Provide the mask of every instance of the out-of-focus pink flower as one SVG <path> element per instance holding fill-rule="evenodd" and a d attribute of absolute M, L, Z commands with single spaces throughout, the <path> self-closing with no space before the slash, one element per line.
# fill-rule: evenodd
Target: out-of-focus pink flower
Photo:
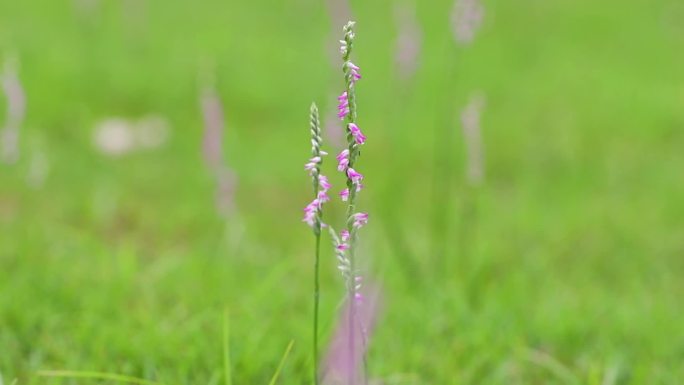
<path fill-rule="evenodd" d="M 484 8 L 478 0 L 456 0 L 451 18 L 452 29 L 457 43 L 464 45 L 470 44 L 474 39 L 476 31 L 481 27 L 484 14 Z"/>
<path fill-rule="evenodd" d="M 348 127 L 350 131 L 351 134 L 355 140 L 357 144 L 361 144 L 360 145 L 365 143 L 366 137 L 355 123 L 349 123 Z"/>
<path fill-rule="evenodd" d="M 237 176 L 235 172 L 225 164 L 223 142 L 225 127 L 225 116 L 220 97 L 215 87 L 212 82 L 207 82 L 199 97 L 199 102 L 203 120 L 202 154 L 209 169 L 213 173 L 217 184 L 216 201 L 218 212 L 225 217 L 232 215 L 235 211 L 235 194 L 237 183 Z"/>
<path fill-rule="evenodd" d="M 347 300 L 344 306 L 344 310 L 340 316 L 323 364 L 323 377 L 322 381 L 323 385 L 353 384 L 357 385 L 363 383 L 362 363 L 363 357 L 369 346 L 370 338 L 380 312 L 380 290 L 371 284 L 366 290 L 355 294 L 353 301 Z"/>
<path fill-rule="evenodd" d="M 225 120 L 222 105 L 216 90 L 212 87 L 206 87 L 202 93 L 200 103 L 204 125 L 204 129 L 202 141 L 202 153 L 209 167 L 215 171 L 223 166 L 223 135 L 225 124 Z"/>
<path fill-rule="evenodd" d="M 466 153 L 466 172 L 468 184 L 477 185 L 481 184 L 484 178 L 484 152 L 482 143 L 481 126 L 480 122 L 485 103 L 485 96 L 481 93 L 476 93 L 471 96 L 467 105 L 463 110 L 461 114 L 461 121 L 465 141 Z"/>
<path fill-rule="evenodd" d="M 399 77 L 405 79 L 411 77 L 416 71 L 418 64 L 422 38 L 422 33 L 415 16 L 415 8 L 404 5 L 396 7 L 395 18 L 398 32 L 397 36 L 395 52 L 395 62 L 397 66 Z"/>
<path fill-rule="evenodd" d="M 6 61 L 3 73 L 0 80 L 7 103 L 6 123 L 0 132 L 0 156 L 1 160 L 7 163 L 13 163 L 17 161 L 19 157 L 19 131 L 25 117 L 26 105 L 26 96 L 17 72 L 18 62 L 17 58 L 11 58 Z"/>
<path fill-rule="evenodd" d="M 335 26 L 344 25 L 349 20 L 353 20 L 351 9 L 349 4 L 349 0 L 327 0 L 326 3 L 331 22 L 331 25 Z M 337 69 L 337 64 L 339 59 L 338 50 L 343 53 L 342 48 L 344 47 L 335 45 L 335 38 L 339 32 L 336 28 L 330 31 L 331 36 L 325 40 L 330 43 L 326 46 L 331 66 Z"/>

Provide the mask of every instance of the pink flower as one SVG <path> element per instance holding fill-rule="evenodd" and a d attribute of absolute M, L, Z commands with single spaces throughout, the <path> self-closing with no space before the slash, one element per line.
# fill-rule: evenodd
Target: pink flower
<path fill-rule="evenodd" d="M 307 223 L 309 226 L 314 227 L 316 221 L 316 217 L 318 213 L 322 208 L 322 204 L 330 200 L 330 198 L 327 193 L 327 189 L 318 192 L 317 197 L 308 204 L 304 209 L 304 216 L 303 221 Z M 321 223 L 321 227 L 325 227 L 325 224 Z M 323 179 L 327 181 L 327 178 L 323 177 Z"/>
<path fill-rule="evenodd" d="M 340 160 L 344 158 L 348 158 L 349 154 L 349 150 L 348 149 L 344 149 L 344 150 L 340 152 L 341 153 L 337 155 L 336 160 L 340 161 Z"/>
<path fill-rule="evenodd" d="M 336 249 L 340 251 L 344 251 L 349 249 L 349 245 L 345 243 L 340 243 L 340 244 L 336 246 Z"/>
<path fill-rule="evenodd" d="M 451 17 L 451 22 L 454 35 L 457 42 L 462 45 L 469 45 L 473 40 L 482 23 L 484 15 L 484 6 L 477 0 L 459 0 L 455 2 Z"/>
<path fill-rule="evenodd" d="M 347 171 L 347 175 L 350 180 L 354 183 L 358 183 L 363 179 L 363 175 L 360 173 L 359 173 L 352 168 L 348 168 Z"/>
<path fill-rule="evenodd" d="M 350 303 L 349 300 L 345 303 L 336 328 L 331 337 L 330 347 L 324 359 L 323 368 L 324 377 L 322 383 L 327 384 L 359 384 L 363 383 L 363 357 L 369 345 L 369 341 L 376 326 L 376 322 L 379 316 L 382 303 L 379 287 L 370 284 L 368 288 L 360 293 L 363 301 L 356 300 Z M 349 317 L 353 317 L 353 322 L 349 322 Z"/>
<path fill-rule="evenodd" d="M 338 161 L 338 168 L 337 166 L 338 171 L 343 172 L 347 169 L 349 162 L 349 150 L 345 148 L 336 158 Z"/>
<path fill-rule="evenodd" d="M 303 221 L 307 223 L 309 226 L 314 227 L 316 220 L 316 216 L 321 206 L 321 201 L 317 198 L 316 198 L 304 208 L 304 216 Z"/>
<path fill-rule="evenodd" d="M 305 164 L 305 170 L 309 171 L 310 174 L 312 174 L 314 169 L 318 168 L 318 167 L 321 162 L 321 158 L 319 157 L 312 157 L 309 161 L 309 162 Z"/>
<path fill-rule="evenodd" d="M 348 241 L 350 236 L 349 231 L 345 229 L 341 231 L 340 235 L 342 242 L 346 242 Z M 361 277 L 357 277 L 357 279 L 359 278 Z"/>
<path fill-rule="evenodd" d="M 340 160 L 338 164 L 337 170 L 341 172 L 344 172 L 346 168 L 347 168 L 349 163 L 349 159 L 345 158 L 345 159 Z"/>
<path fill-rule="evenodd" d="M 351 82 L 352 84 L 361 79 L 361 76 L 359 72 L 360 68 L 350 61 L 349 61 L 345 63 L 345 64 L 350 71 L 351 77 Z"/>
<path fill-rule="evenodd" d="M 339 193 L 339 194 L 342 200 L 343 201 L 347 201 L 349 196 L 349 190 L 350 189 L 346 188 Z M 359 183 L 357 183 L 356 186 L 356 191 L 357 193 L 361 191 L 363 187 L 363 184 Z"/>
<path fill-rule="evenodd" d="M 319 184 L 323 192 L 326 192 L 332 187 L 327 177 L 323 175 L 320 175 L 319 178 Z"/>
<path fill-rule="evenodd" d="M 338 118 L 342 119 L 350 113 L 349 106 L 349 102 L 347 94 L 345 90 L 338 98 L 338 115 L 337 113 Z"/>
<path fill-rule="evenodd" d="M 357 213 L 352 216 L 354 221 L 353 224 L 354 227 L 359 228 L 367 224 L 368 220 L 368 214 L 366 213 Z"/>
<path fill-rule="evenodd" d="M 356 143 L 361 145 L 365 143 L 366 137 L 361 131 L 359 127 L 354 123 L 349 123 L 348 127 L 352 136 L 353 136 L 356 142 Z"/>
<path fill-rule="evenodd" d="M 421 49 L 423 33 L 416 18 L 415 8 L 404 5 L 395 8 L 395 12 L 396 28 L 398 31 L 395 48 L 395 62 L 398 68 L 398 72 L 402 80 L 406 80 L 412 76 L 416 71 L 419 64 L 419 57 Z"/>

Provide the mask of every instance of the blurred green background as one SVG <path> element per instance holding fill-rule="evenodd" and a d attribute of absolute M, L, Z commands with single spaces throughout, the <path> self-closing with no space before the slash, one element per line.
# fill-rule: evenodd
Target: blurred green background
<path fill-rule="evenodd" d="M 372 217 L 363 234 L 360 254 L 368 276 L 383 287 L 384 306 L 370 345 L 369 370 L 376 384 L 679 384 L 684 377 L 684 281 L 684 4 L 679 0 L 633 0 L 483 1 L 484 19 L 471 45 L 456 45 L 451 30 L 452 1 L 430 0 L 413 5 L 422 34 L 418 71 L 408 80 L 400 80 L 394 61 L 397 1 L 350 2 L 358 33 L 354 57 L 364 77 L 358 85 L 359 123 L 368 137 L 359 165 L 367 187 L 358 205 Z M 15 57 L 27 100 L 26 118 L 20 130 L 20 158 L 15 164 L 0 164 L 0 373 L 6 384 L 83 384 L 97 381 L 37 377 L 43 369 L 97 370 L 153 379 L 165 384 L 222 384 L 222 313 L 230 311 L 232 364 L 235 384 L 267 384 L 290 339 L 295 346 L 283 369 L 280 384 L 309 383 L 313 236 L 301 220 L 301 210 L 310 198 L 310 182 L 302 167 L 309 155 L 308 106 L 316 100 L 327 116 L 342 88 L 342 75 L 332 53 L 342 30 L 332 1 L 42 0 L 0 1 L 0 60 Z M 235 210 L 225 218 L 215 210 L 216 179 L 202 157 L 203 126 L 199 98 L 203 78 L 213 77 L 226 117 L 225 156 L 237 179 Z M 115 116 L 134 120 L 152 114 L 165 119 L 169 139 L 158 147 L 110 157 L 92 144 L 100 121 Z M 487 172 L 483 185 L 469 188 L 465 181 L 465 152 L 459 115 L 474 91 L 486 96 L 482 127 Z M 329 246 L 324 248 L 322 311 L 324 340 L 333 328 L 344 290 Z M 334 186 L 343 184 L 330 158 L 326 166 Z M 341 205 L 336 202 L 328 215 L 331 223 L 340 223 Z M 5 122 L 5 97 L 1 98 L 0 122 Z M 30 181 L 42 164 L 40 182 Z M 331 156 L 341 148 L 329 140 Z"/>

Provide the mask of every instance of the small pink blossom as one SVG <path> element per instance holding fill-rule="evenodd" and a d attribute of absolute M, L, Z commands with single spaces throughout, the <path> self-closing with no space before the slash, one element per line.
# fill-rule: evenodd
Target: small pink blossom
<path fill-rule="evenodd" d="M 343 172 L 346 170 L 349 164 L 349 150 L 345 148 L 336 158 L 338 161 L 338 168 L 337 166 L 338 171 Z"/>
<path fill-rule="evenodd" d="M 348 149 L 344 149 L 344 150 L 340 152 L 341 153 L 337 155 L 336 160 L 340 161 L 340 160 L 344 158 L 348 158 L 349 154 L 349 150 Z"/>
<path fill-rule="evenodd" d="M 365 143 L 366 137 L 361 131 L 359 127 L 354 123 L 349 123 L 348 127 L 351 134 L 354 138 L 357 144 L 361 144 L 360 145 Z"/>
<path fill-rule="evenodd" d="M 350 180 L 354 183 L 358 183 L 363 179 L 363 175 L 360 173 L 359 173 L 352 168 L 348 168 L 347 171 L 347 175 Z"/>
<path fill-rule="evenodd" d="M 312 157 L 309 161 L 309 162 L 305 164 L 305 170 L 309 171 L 310 174 L 312 174 L 314 170 L 318 168 L 318 167 L 321 162 L 321 158 L 319 157 Z"/>
<path fill-rule="evenodd" d="M 337 170 L 343 173 L 348 166 L 349 164 L 349 159 L 345 158 L 345 159 L 340 160 L 338 164 Z"/>
<path fill-rule="evenodd" d="M 353 221 L 354 219 L 353 225 L 354 227 L 359 228 L 367 224 L 368 220 L 368 214 L 366 213 L 355 213 L 357 214 L 353 214 Z"/>
<path fill-rule="evenodd" d="M 340 243 L 340 244 L 336 246 L 336 249 L 340 251 L 344 251 L 349 249 L 349 245 L 346 243 Z"/>
<path fill-rule="evenodd" d="M 317 198 L 316 198 L 304 208 L 304 216 L 303 221 L 309 225 L 309 226 L 314 227 L 316 220 L 316 216 L 321 205 L 321 201 Z"/>
<path fill-rule="evenodd" d="M 319 178 L 319 184 L 321 188 L 324 192 L 326 192 L 332 187 L 327 177 L 323 175 L 320 175 Z"/>
<path fill-rule="evenodd" d="M 342 242 L 346 242 L 349 240 L 350 236 L 350 234 L 348 230 L 345 229 L 341 231 L 340 235 Z M 359 278 L 361 277 L 356 277 Z"/>
<path fill-rule="evenodd" d="M 349 102 L 347 93 L 345 90 L 338 98 L 338 115 L 337 113 L 338 118 L 342 119 L 350 113 L 349 106 Z"/>
<path fill-rule="evenodd" d="M 339 193 L 341 200 L 345 202 L 348 200 L 349 196 L 349 190 L 350 189 L 346 188 Z"/>
<path fill-rule="evenodd" d="M 361 76 L 359 72 L 360 68 L 350 61 L 349 61 L 345 64 L 350 71 L 352 85 L 357 81 L 361 79 Z"/>

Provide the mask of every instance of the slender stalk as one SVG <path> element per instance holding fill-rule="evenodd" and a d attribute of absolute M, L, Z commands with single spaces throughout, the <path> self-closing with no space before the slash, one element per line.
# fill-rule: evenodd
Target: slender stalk
<path fill-rule="evenodd" d="M 316 233 L 315 254 L 314 279 L 314 303 L 313 326 L 313 384 L 318 385 L 318 334 L 319 314 L 320 292 L 319 266 L 320 264 L 320 230 Z"/>
<path fill-rule="evenodd" d="M 355 358 L 355 330 L 356 308 L 355 304 L 356 298 L 356 259 L 355 254 L 357 239 L 357 229 L 354 225 L 353 216 L 355 212 L 358 182 L 354 182 L 352 178 L 348 176 L 347 181 L 347 186 L 349 193 L 348 204 L 346 213 L 347 221 L 347 230 L 350 234 L 348 255 L 350 272 L 348 285 L 349 309 L 349 356 L 350 373 L 354 373 Z M 348 143 L 349 159 L 349 168 L 353 168 L 360 153 L 359 147 L 350 129 L 350 124 L 356 124 L 357 116 L 357 111 L 353 76 L 350 65 L 350 58 L 353 47 L 354 34 L 353 27 L 355 22 L 349 22 L 344 28 L 345 35 L 344 39 L 347 48 L 343 53 L 343 69 L 345 77 L 345 90 L 347 95 L 349 107 L 349 112 L 346 116 L 346 130 Z M 353 385 L 356 379 L 350 375 L 350 385 Z"/>
<path fill-rule="evenodd" d="M 230 321 L 228 309 L 224 310 L 223 335 L 223 355 L 224 363 L 223 361 L 224 377 L 225 385 L 232 385 L 232 375 L 231 371 L 232 367 L 231 360 L 229 344 L 230 340 Z"/>
<path fill-rule="evenodd" d="M 329 200 L 327 193 L 330 186 L 326 177 L 321 174 L 322 156 L 327 154 L 321 150 L 322 140 L 318 108 L 313 102 L 310 109 L 310 126 L 312 150 L 312 157 L 305 167 L 309 170 L 312 180 L 314 199 L 305 209 L 305 221 L 311 226 L 315 236 L 314 283 L 313 340 L 313 384 L 318 385 L 318 343 L 319 315 L 320 289 L 319 267 L 320 263 L 320 241 L 323 215 L 322 208 L 323 203 Z"/>
<path fill-rule="evenodd" d="M 360 285 L 360 278 L 357 274 L 356 264 L 357 231 L 368 222 L 368 213 L 356 212 L 356 199 L 362 187 L 361 181 L 364 176 L 353 168 L 360 154 L 360 146 L 365 143 L 366 138 L 356 123 L 357 114 L 355 92 L 355 83 L 362 78 L 358 66 L 351 62 L 350 58 L 354 40 L 354 22 L 349 21 L 344 27 L 344 40 L 340 40 L 343 63 L 342 68 L 344 74 L 345 90 L 338 98 L 338 116 L 344 120 L 345 129 L 348 146 L 337 156 L 338 164 L 338 170 L 344 173 L 346 177 L 346 187 L 340 194 L 343 200 L 347 201 L 346 220 L 345 228 L 341 233 L 339 238 L 331 231 L 335 243 L 337 258 L 340 263 L 338 266 L 345 280 L 349 304 L 348 323 L 348 362 L 347 372 L 349 384 L 353 385 L 357 379 L 356 370 L 356 323 L 357 315 L 356 302 L 363 299 L 358 292 Z M 362 325 L 358 326 L 362 330 Z M 365 356 L 365 351 L 361 353 Z"/>

